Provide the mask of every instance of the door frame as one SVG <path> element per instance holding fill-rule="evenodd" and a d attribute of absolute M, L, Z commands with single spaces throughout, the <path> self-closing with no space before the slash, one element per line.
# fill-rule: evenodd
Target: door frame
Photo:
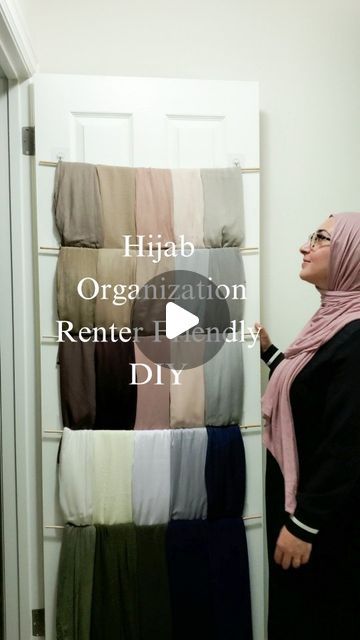
<path fill-rule="evenodd" d="M 41 470 L 37 452 L 39 439 L 39 409 L 36 398 L 36 384 L 38 368 L 36 353 L 34 282 L 36 276 L 33 246 L 33 189 L 34 159 L 22 154 L 21 127 L 34 125 L 32 111 L 31 77 L 37 71 L 37 63 L 21 12 L 10 0 L 0 0 L 0 66 L 7 81 L 7 95 L 3 93 L 1 104 L 3 118 L 7 116 L 7 157 L 2 160 L 7 164 L 8 174 L 2 185 L 8 199 L 8 215 L 0 223 L 4 250 L 1 254 L 4 298 L 2 302 L 7 319 L 1 325 L 2 398 L 2 438 L 1 455 L 3 519 L 2 528 L 4 564 L 3 568 L 4 590 L 4 630 L 6 638 L 28 640 L 32 635 L 32 610 L 43 606 L 41 487 Z M 6 135 L 4 126 L 1 134 Z"/>
<path fill-rule="evenodd" d="M 16 5 L 10 0 L 0 0 L 0 65 L 6 77 L 13 80 L 22 80 L 30 78 L 38 69 L 38 65 L 35 54 L 32 47 L 30 37 L 24 22 L 24 18 Z"/>

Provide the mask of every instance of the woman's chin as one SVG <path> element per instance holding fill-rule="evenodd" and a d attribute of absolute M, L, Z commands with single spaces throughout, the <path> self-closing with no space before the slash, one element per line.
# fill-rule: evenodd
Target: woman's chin
<path fill-rule="evenodd" d="M 302 268 L 300 272 L 299 273 L 299 277 L 304 281 L 311 283 L 313 283 L 312 279 L 310 274 L 308 274 L 306 268 Z"/>

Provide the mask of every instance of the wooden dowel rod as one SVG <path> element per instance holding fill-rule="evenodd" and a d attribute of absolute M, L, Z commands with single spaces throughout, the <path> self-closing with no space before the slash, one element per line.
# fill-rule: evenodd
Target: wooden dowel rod
<path fill-rule="evenodd" d="M 249 520 L 260 519 L 262 518 L 262 514 L 257 514 L 255 515 L 243 516 L 242 520 Z M 47 529 L 64 529 L 65 527 L 65 525 L 44 525 L 44 528 Z"/>
<path fill-rule="evenodd" d="M 63 435 L 63 429 L 44 429 L 42 434 L 50 434 L 50 435 L 54 434 L 59 435 L 59 434 Z M 240 429 L 246 430 L 248 429 L 255 428 L 259 428 L 262 426 L 259 424 L 249 424 L 247 425 L 240 425 Z M 227 426 L 223 427 L 226 428 L 226 427 Z"/>
<path fill-rule="evenodd" d="M 52 167 L 56 168 L 58 163 L 59 162 L 49 161 L 39 161 L 39 166 Z M 252 168 L 242 168 L 242 173 L 255 173 L 260 172 L 260 168 L 258 167 L 254 167 Z"/>
<path fill-rule="evenodd" d="M 47 251 L 52 252 L 59 252 L 61 247 L 56 247 L 40 246 L 39 248 L 39 252 Z M 247 252 L 258 251 L 260 247 L 253 246 L 255 247 L 239 247 L 240 252 L 243 253 Z"/>

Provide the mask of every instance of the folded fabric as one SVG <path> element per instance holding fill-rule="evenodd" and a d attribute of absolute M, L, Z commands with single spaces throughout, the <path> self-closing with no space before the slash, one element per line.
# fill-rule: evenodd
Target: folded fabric
<path fill-rule="evenodd" d="M 217 640 L 231 639 L 252 640 L 252 628 L 251 609 L 249 567 L 245 527 L 242 518 L 228 518 L 219 520 L 208 521 L 208 546 L 211 584 L 212 588 L 212 598 L 215 606 L 213 613 Z"/>
<path fill-rule="evenodd" d="M 164 329 L 166 317 L 166 305 L 168 301 L 168 285 L 174 283 L 174 276 L 173 272 L 175 265 L 175 258 L 164 255 L 164 251 L 161 252 L 161 256 L 159 262 L 154 262 L 157 258 L 151 255 L 148 251 L 143 251 L 145 255 L 136 257 L 136 283 L 140 289 L 137 297 L 134 301 L 132 323 L 132 327 L 142 327 L 141 336 L 155 335 L 158 326 L 159 330 Z M 156 326 L 153 321 L 160 323 Z M 165 296 L 162 287 L 165 287 Z"/>
<path fill-rule="evenodd" d="M 136 168 L 136 232 L 138 236 L 144 236 L 144 247 L 150 242 L 161 242 L 161 246 L 170 241 L 175 242 L 173 216 L 173 197 L 171 173 L 170 169 Z"/>
<path fill-rule="evenodd" d="M 97 172 L 95 166 L 87 163 L 67 162 L 60 162 L 56 166 L 53 199 L 53 210 L 57 227 L 61 238 L 61 245 L 66 246 L 76 246 L 97 248 L 103 246 L 104 240 L 102 214 L 102 205 Z"/>
<path fill-rule="evenodd" d="M 136 242 L 135 217 L 135 169 L 131 167 L 121 167 L 105 165 L 96 165 L 99 180 L 99 184 L 103 211 L 103 217 L 104 247 L 108 248 L 125 247 L 124 235 L 131 236 L 130 241 L 131 244 Z"/>
<path fill-rule="evenodd" d="M 205 248 L 195 248 L 191 255 L 183 255 L 177 251 L 175 259 L 175 270 L 187 270 L 198 273 L 202 275 L 207 279 L 209 275 L 209 266 L 210 250 Z"/>
<path fill-rule="evenodd" d="M 207 430 L 203 429 L 182 429 L 171 432 L 171 508 L 170 515 L 171 519 L 199 519 L 206 518 L 207 512 L 207 497 L 205 481 L 205 469 L 207 446 Z"/>
<path fill-rule="evenodd" d="M 174 429 L 184 428 L 205 427 L 205 405 L 204 382 L 204 369 L 202 365 L 197 367 L 183 370 L 180 375 L 181 384 L 178 385 L 172 384 L 170 388 L 170 427 Z M 194 349 L 199 350 L 201 345 L 195 344 Z"/>
<path fill-rule="evenodd" d="M 154 278 L 163 274 L 165 274 L 175 268 L 175 257 L 165 255 L 165 250 L 161 250 L 159 262 L 157 262 L 158 258 L 156 253 L 152 254 L 149 250 L 144 250 L 142 255 L 136 255 L 136 282 L 140 289 L 142 287 L 147 283 Z"/>
<path fill-rule="evenodd" d="M 134 287 L 135 283 L 135 274 L 136 262 L 135 255 L 125 256 L 122 250 L 118 249 L 102 249 L 98 251 L 97 272 L 97 280 L 100 286 L 103 284 L 110 285 L 106 292 L 106 298 L 99 292 L 96 298 L 95 309 L 95 325 L 104 327 L 108 330 L 112 324 L 119 328 L 131 326 L 131 319 L 133 303 L 133 296 L 137 293 Z"/>
<path fill-rule="evenodd" d="M 218 295 L 222 297 L 226 302 L 229 310 L 229 319 L 223 313 L 219 314 L 219 302 L 215 305 L 207 305 L 207 315 L 206 319 L 209 326 L 213 325 L 218 327 L 220 331 L 224 331 L 229 326 L 230 321 L 236 320 L 236 329 L 240 328 L 238 324 L 244 317 L 244 304 L 246 295 L 245 284 L 245 274 L 243 260 L 240 249 L 236 247 L 228 247 L 224 249 L 209 249 L 209 276 L 217 289 Z"/>
<path fill-rule="evenodd" d="M 183 336 L 179 336 L 176 341 L 171 342 L 171 361 L 174 365 L 175 369 L 182 370 L 179 376 L 179 384 L 171 384 L 170 389 L 170 428 L 182 428 L 205 427 L 205 403 L 204 380 L 204 369 L 202 364 L 195 367 L 191 365 L 195 364 L 202 363 L 204 358 L 205 342 L 205 336 L 201 341 L 193 341 L 189 335 L 190 343 Z M 196 336 L 197 340 L 203 336 Z"/>
<path fill-rule="evenodd" d="M 195 249 L 192 255 L 186 256 L 177 253 L 175 260 L 175 282 L 178 286 L 178 290 L 181 297 L 178 301 L 174 300 L 187 311 L 196 315 L 199 317 L 199 326 L 204 328 L 207 315 L 207 306 L 208 288 L 211 283 L 208 281 L 209 273 L 209 249 Z M 189 288 L 191 296 L 186 293 Z"/>
<path fill-rule="evenodd" d="M 63 425 L 72 429 L 92 428 L 95 424 L 96 408 L 96 402 L 95 398 L 96 390 L 95 363 L 95 344 L 93 341 L 87 342 L 76 341 L 72 342 L 65 337 L 65 341 L 59 343 L 58 359 L 59 367 L 60 391 Z"/>
<path fill-rule="evenodd" d="M 178 247 L 180 235 L 183 235 L 185 240 L 193 243 L 195 247 L 204 247 L 204 210 L 203 191 L 200 170 L 196 169 L 172 169 L 171 172 L 173 192 L 174 208 L 174 229 L 176 242 Z"/>
<path fill-rule="evenodd" d="M 245 527 L 241 518 L 227 518 L 218 520 L 178 520 L 162 525 L 138 527 L 132 524 L 75 527 L 71 525 L 65 525 L 59 565 L 56 619 L 57 639 L 62 640 L 118 640 L 173 640 L 187 638 L 194 640 L 204 637 L 219 640 L 239 637 L 252 640 L 251 609 L 249 571 Z"/>
<path fill-rule="evenodd" d="M 138 525 L 151 525 L 169 522 L 170 500 L 170 438 L 171 432 L 167 430 L 145 430 L 134 432 L 134 458 L 132 491 L 133 503 L 133 520 Z"/>
<path fill-rule="evenodd" d="M 65 521 L 77 525 L 87 525 L 93 523 L 94 453 L 93 431 L 84 429 L 75 431 L 64 427 L 59 458 L 59 498 Z"/>
<path fill-rule="evenodd" d="M 244 236 L 244 216 L 242 170 L 239 166 L 230 168 L 210 169 L 201 169 L 204 199 L 204 243 L 206 247 L 241 246 Z"/>
<path fill-rule="evenodd" d="M 94 491 L 93 520 L 94 524 L 107 524 L 107 525 L 132 522 L 132 475 L 134 452 L 134 433 L 130 431 L 93 431 L 94 445 Z"/>
<path fill-rule="evenodd" d="M 137 379 L 137 404 L 135 429 L 167 429 L 170 425 L 170 370 L 166 367 L 161 367 L 155 363 L 166 362 L 170 362 L 169 357 L 170 351 L 169 340 L 161 338 L 159 342 L 155 342 L 153 336 L 145 336 L 139 338 L 138 342 L 135 342 L 135 356 Z M 161 381 L 158 383 L 158 378 L 161 374 Z"/>
<path fill-rule="evenodd" d="M 229 427 L 207 427 L 208 439 L 205 472 L 205 477 L 207 493 L 208 509 L 207 514 L 209 519 L 228 517 L 241 517 L 244 504 L 246 484 L 245 451 L 240 428 L 235 426 Z"/>
<path fill-rule="evenodd" d="M 61 247 L 57 265 L 57 298 L 58 316 L 60 320 L 65 320 L 73 323 L 72 331 L 76 333 L 84 326 L 92 328 L 94 326 L 95 314 L 94 284 L 92 280 L 96 280 L 97 276 L 97 266 L 98 252 L 93 249 L 69 247 Z M 81 287 L 82 297 L 78 294 L 78 287 L 79 283 L 82 279 L 86 279 Z"/>
<path fill-rule="evenodd" d="M 166 546 L 170 592 L 172 609 L 173 635 L 174 640 L 197 640 L 201 639 L 212 640 L 216 639 L 214 623 L 214 609 L 216 605 L 212 597 L 210 569 L 208 553 L 207 526 L 207 520 L 172 520 L 167 527 Z"/>
<path fill-rule="evenodd" d="M 167 525 L 162 525 L 136 527 L 138 591 L 140 640 L 171 640 L 172 636 L 171 613 L 170 598 L 166 557 L 166 548 L 165 544 Z"/>
<path fill-rule="evenodd" d="M 237 341 L 231 342 L 225 342 L 212 358 L 208 359 L 208 354 L 212 355 L 215 344 L 212 337 L 205 343 L 205 363 L 204 368 L 205 390 L 205 424 L 209 426 L 217 426 L 241 423 L 243 406 L 244 382 L 244 374 L 242 348 L 239 334 L 233 334 Z"/>
<path fill-rule="evenodd" d="M 135 361 L 134 344 L 132 340 L 128 342 L 97 342 L 95 349 L 96 383 L 96 414 L 95 429 L 133 429 L 135 424 L 137 393 L 137 386 L 131 384 L 132 375 L 131 366 Z"/>
<path fill-rule="evenodd" d="M 96 534 L 95 526 L 75 527 L 67 524 L 64 529 L 59 564 L 56 615 L 56 640 L 90 640 L 91 611 Z"/>
<path fill-rule="evenodd" d="M 91 611 L 91 640 L 140 640 L 139 627 L 138 578 L 135 524 L 123 524 L 110 526 L 96 526 L 96 540 L 92 604 Z"/>

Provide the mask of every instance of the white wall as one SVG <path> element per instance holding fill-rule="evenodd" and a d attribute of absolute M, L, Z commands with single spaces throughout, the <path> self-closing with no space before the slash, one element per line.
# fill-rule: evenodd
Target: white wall
<path fill-rule="evenodd" d="M 126 0 L 61 0 L 17 0 L 24 12 L 41 72 L 184 77 L 254 80 L 260 81 L 262 196 L 262 320 L 279 346 L 286 346 L 316 307 L 318 298 L 313 289 L 298 279 L 300 260 L 297 250 L 300 243 L 329 212 L 360 209 L 360 4 L 358 0 Z"/>
<path fill-rule="evenodd" d="M 181 77 L 256 80 L 260 82 L 261 130 L 261 225 L 262 321 L 280 348 L 287 345 L 317 306 L 318 296 L 312 288 L 298 279 L 300 261 L 297 247 L 329 212 L 360 209 L 360 77 L 358 68 L 360 59 L 360 0 L 176 0 L 61 0 L 3 0 L 2 4 L 19 4 L 42 72 L 59 73 Z"/>

